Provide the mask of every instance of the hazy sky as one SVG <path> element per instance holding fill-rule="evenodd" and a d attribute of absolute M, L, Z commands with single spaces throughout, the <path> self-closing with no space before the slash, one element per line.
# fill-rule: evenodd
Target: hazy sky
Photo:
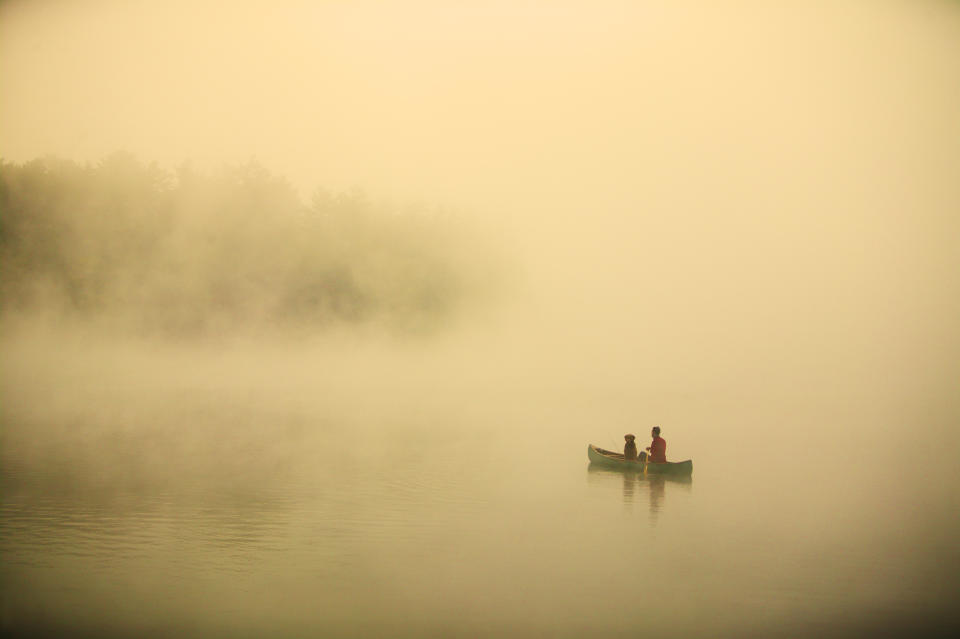
<path fill-rule="evenodd" d="M 671 191 L 710 177 L 700 190 L 748 180 L 745 176 L 762 169 L 766 180 L 785 181 L 830 159 L 834 172 L 925 174 L 949 153 L 956 160 L 960 95 L 960 6 L 944 2 L 751 2 L 517 1 L 459 2 L 408 0 L 403 2 L 254 0 L 185 2 L 13 0 L 0 4 L 0 136 L 3 157 L 19 161 L 50 152 L 78 159 L 96 159 L 121 147 L 160 163 L 241 161 L 254 157 L 303 186 L 360 184 L 412 196 L 493 207 L 523 195 L 542 201 L 545 189 L 560 196 L 583 195 L 636 202 L 644 190 Z"/>
<path fill-rule="evenodd" d="M 89 161 L 121 148 L 171 168 L 188 159 L 203 167 L 255 158 L 303 189 L 360 185 L 382 197 L 440 203 L 476 213 L 514 231 L 545 318 L 582 353 L 621 352 L 626 367 L 656 352 L 659 367 L 736 359 L 740 370 L 761 375 L 775 367 L 816 372 L 834 355 L 837 377 L 894 369 L 907 382 L 945 387 L 955 369 L 960 191 L 960 8 L 956 2 L 875 0 L 829 2 L 667 1 L 297 2 L 290 0 L 119 2 L 32 0 L 0 4 L 0 154 L 17 162 L 49 153 Z M 598 335 L 629 335 L 629 341 L 593 338 Z"/>

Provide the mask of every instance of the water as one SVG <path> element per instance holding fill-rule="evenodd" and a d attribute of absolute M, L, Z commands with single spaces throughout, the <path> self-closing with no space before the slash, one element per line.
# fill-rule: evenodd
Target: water
<path fill-rule="evenodd" d="M 899 420 L 858 399 L 766 398 L 751 405 L 720 394 L 690 396 L 593 385 L 425 384 L 418 378 L 342 374 L 321 381 L 272 376 L 197 384 L 198 377 L 130 382 L 90 364 L 40 376 L 61 391 L 41 399 L 44 384 L 34 385 L 41 363 L 6 376 L 3 414 L 2 621 L 5 630 L 97 636 L 392 636 L 633 636 L 668 632 L 676 636 L 882 636 L 948 628 L 960 569 L 955 465 L 902 468 L 886 435 Z M 613 449 L 625 430 L 647 435 L 630 412 L 661 414 L 670 459 L 694 458 L 693 479 L 682 481 L 590 468 L 585 453 L 588 441 Z"/>

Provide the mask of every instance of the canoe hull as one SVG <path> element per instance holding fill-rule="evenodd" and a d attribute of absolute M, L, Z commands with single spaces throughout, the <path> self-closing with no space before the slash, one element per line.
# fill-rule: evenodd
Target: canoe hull
<path fill-rule="evenodd" d="M 677 462 L 656 463 L 625 460 L 622 454 L 602 449 L 592 445 L 588 445 L 588 457 L 591 463 L 604 467 L 651 474 L 682 475 L 687 476 L 692 475 L 692 460 Z"/>

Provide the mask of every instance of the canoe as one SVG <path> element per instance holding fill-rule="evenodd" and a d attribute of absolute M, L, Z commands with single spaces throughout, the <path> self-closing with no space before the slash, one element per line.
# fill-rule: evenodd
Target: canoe
<path fill-rule="evenodd" d="M 626 460 L 622 454 L 600 448 L 593 445 L 588 445 L 588 457 L 591 463 L 606 467 L 639 472 L 645 472 L 649 474 L 692 475 L 692 460 L 676 462 L 657 463 Z"/>

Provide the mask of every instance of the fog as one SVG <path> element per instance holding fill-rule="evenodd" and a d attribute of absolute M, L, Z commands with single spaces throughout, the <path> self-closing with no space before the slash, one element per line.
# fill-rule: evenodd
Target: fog
<path fill-rule="evenodd" d="M 354 463 L 402 459 L 397 509 L 361 479 L 347 491 L 360 509 L 387 508 L 386 526 L 409 552 L 446 538 L 391 528 L 390 512 L 441 512 L 489 538 L 465 537 L 478 556 L 528 561 L 483 519 L 479 503 L 495 502 L 489 521 L 518 531 L 525 504 L 534 530 L 574 520 L 583 477 L 557 479 L 550 464 L 582 471 L 584 443 L 618 449 L 623 434 L 663 424 L 673 458 L 695 458 L 698 481 L 685 523 L 709 529 L 728 509 L 761 526 L 764 541 L 790 538 L 797 564 L 849 545 L 871 530 L 870 548 L 921 571 L 857 600 L 766 604 L 766 627 L 786 633 L 807 610 L 862 618 L 883 602 L 914 601 L 934 619 L 954 602 L 960 437 L 960 181 L 960 5 L 947 1 L 724 2 L 389 2 L 8 0 L 0 4 L 0 379 L 4 491 L 31 505 L 53 495 L 114 508 L 167 491 L 186 509 L 232 495 L 238 513 L 281 485 L 300 495 L 345 480 Z M 405 604 L 378 590 L 383 616 L 413 614 L 399 634 L 573 633 L 582 628 L 535 597 L 531 604 L 498 601 L 495 580 L 477 563 L 461 596 L 430 590 L 446 568 L 390 555 L 357 523 L 364 550 L 391 567 L 377 582 L 387 590 L 402 582 L 418 593 Z M 144 629 L 91 594 L 81 607 L 61 592 L 41 616 L 37 602 L 58 591 L 35 573 L 8 571 L 3 580 L 5 629 L 79 625 L 91 632 Z M 212 605 L 205 614 L 184 603 L 170 617 L 197 621 L 197 632 L 274 627 Z M 335 636 L 360 616 L 360 595 L 347 587 L 325 613 Z M 476 479 L 427 471 L 436 457 L 474 460 Z M 766 486 L 726 467 L 746 458 L 773 475 Z M 610 521 L 579 540 L 604 544 L 624 532 Z M 529 476 L 512 468 L 522 449 L 541 456 Z M 715 562 L 711 570 L 744 585 L 734 568 Z M 465 626 L 436 626 L 466 606 Z M 290 522 L 312 521 L 309 509 L 300 501 Z M 292 603 L 291 618 L 309 620 L 306 603 Z M 874 564 L 843 573 L 885 576 Z M 716 632 L 745 634 L 733 619 Z M 316 459 L 338 450 L 319 476 Z M 730 519 L 724 540 L 745 533 Z M 838 622 L 815 631 L 855 632 Z M 444 482 L 452 494 L 426 492 Z"/>
<path fill-rule="evenodd" d="M 956 10 L 952 3 L 844 2 L 828 10 L 797 3 L 772 9 L 759 3 L 645 3 L 558 4 L 546 9 L 535 3 L 234 3 L 229 12 L 215 3 L 6 2 L 2 8 L 0 139 L 5 160 L 20 163 L 51 154 L 77 162 L 99 163 L 119 149 L 173 173 L 186 162 L 200 172 L 254 163 L 292 184 L 307 207 L 317 187 L 339 195 L 359 186 L 383 209 L 430 207 L 478 217 L 504 250 L 514 252 L 533 311 L 521 327 L 563 360 L 617 359 L 689 381 L 691 365 L 713 377 L 827 374 L 836 382 L 893 368 L 898 382 L 942 386 L 956 350 L 955 274 L 957 125 Z M 251 207 L 265 230 L 273 215 Z"/>

